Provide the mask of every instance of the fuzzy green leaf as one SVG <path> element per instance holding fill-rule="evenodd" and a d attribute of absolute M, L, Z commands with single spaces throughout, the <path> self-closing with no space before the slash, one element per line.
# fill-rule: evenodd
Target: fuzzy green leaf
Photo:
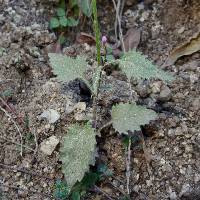
<path fill-rule="evenodd" d="M 139 79 L 151 79 L 151 78 L 164 80 L 165 81 L 172 81 L 174 78 L 171 74 L 164 71 L 158 68 L 157 67 L 156 65 L 152 64 L 152 62 L 145 58 L 145 56 L 140 53 L 133 50 L 124 54 L 121 59 L 117 60 L 118 64 L 121 69 L 126 75 L 129 80 L 133 77 Z"/>
<path fill-rule="evenodd" d="M 57 16 L 61 17 L 65 16 L 65 9 L 61 8 L 57 8 L 56 12 L 57 14 Z"/>
<path fill-rule="evenodd" d="M 91 2 L 90 0 L 82 0 L 80 1 L 79 2 L 79 6 L 84 14 L 88 17 L 92 16 L 91 15 L 91 10 L 90 6 Z"/>
<path fill-rule="evenodd" d="M 142 125 L 148 124 L 151 120 L 155 120 L 157 116 L 157 114 L 152 110 L 145 108 L 144 106 L 136 105 L 136 103 L 132 103 L 132 104 L 127 103 L 125 104 L 121 103 L 112 107 L 112 118 L 113 126 L 121 135 L 121 133 L 128 134 L 128 131 L 138 131 L 142 128 L 139 127 Z"/>
<path fill-rule="evenodd" d="M 83 57 L 78 57 L 75 59 L 65 56 L 61 54 L 51 53 L 49 53 L 50 63 L 53 69 L 54 74 L 57 75 L 57 79 L 64 82 L 68 82 L 77 78 L 80 78 L 84 80 L 84 73 L 87 67 L 87 63 Z"/>
<path fill-rule="evenodd" d="M 72 8 L 78 5 L 78 0 L 69 0 L 70 9 L 71 8 Z"/>
<path fill-rule="evenodd" d="M 68 19 L 64 16 L 63 16 L 59 18 L 60 25 L 64 27 L 66 27 L 68 24 Z"/>
<path fill-rule="evenodd" d="M 51 29 L 58 28 L 60 25 L 59 20 L 57 18 L 53 17 L 50 19 L 50 27 Z"/>
<path fill-rule="evenodd" d="M 62 166 L 62 170 L 65 176 L 65 178 L 70 189 L 74 186 L 74 184 L 78 181 L 80 182 L 84 176 L 85 172 L 89 171 L 89 165 L 94 165 L 95 163 L 95 148 L 96 142 L 94 129 L 88 124 L 81 126 L 77 124 L 73 124 L 69 129 L 67 134 L 64 138 L 64 142 L 62 147 L 61 149 L 61 153 L 60 160 L 61 160 L 63 164 Z"/>
<path fill-rule="evenodd" d="M 70 17 L 66 19 L 68 19 L 68 24 L 67 25 L 71 27 L 77 26 L 79 22 L 79 20 L 75 20 L 74 18 Z"/>

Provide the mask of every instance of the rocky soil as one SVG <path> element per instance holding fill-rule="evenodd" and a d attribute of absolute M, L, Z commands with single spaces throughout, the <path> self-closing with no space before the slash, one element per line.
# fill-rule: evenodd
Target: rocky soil
<path fill-rule="evenodd" d="M 56 81 L 49 66 L 47 54 L 56 42 L 57 37 L 55 33 L 49 30 L 48 23 L 57 1 L 17 0 L 19 1 L 0 0 L 0 105 L 12 118 L 7 116 L 4 112 L 0 111 L 0 199 L 54 199 L 53 192 L 56 179 L 63 178 L 60 168 L 61 164 L 59 160 L 59 149 L 62 138 L 71 122 L 84 120 L 91 115 L 91 103 L 88 94 L 83 92 L 78 81 L 63 85 Z M 131 175 L 131 198 L 141 200 L 189 199 L 196 200 L 200 199 L 200 154 L 200 52 L 179 59 L 174 65 L 167 66 L 163 65 L 170 51 L 187 40 L 200 30 L 199 20 L 200 16 L 200 2 L 193 0 L 189 1 L 177 0 L 157 0 L 139 4 L 135 1 L 127 1 L 123 14 L 122 25 L 125 33 L 130 27 L 141 29 L 141 40 L 137 48 L 150 58 L 158 65 L 164 69 L 170 71 L 175 75 L 176 79 L 173 83 L 168 85 L 159 81 L 146 81 L 134 84 L 134 95 L 138 103 L 145 104 L 159 113 L 159 120 L 143 128 L 143 133 L 147 136 L 145 141 L 148 154 L 146 158 L 138 144 L 133 145 L 132 152 Z M 113 177 L 98 186 L 115 199 L 119 199 L 126 190 L 125 163 L 125 151 L 120 139 L 112 128 L 106 128 L 102 134 L 104 138 L 100 143 L 99 156 L 113 172 Z M 100 104 L 106 106 L 106 110 L 101 111 L 102 118 L 101 125 L 109 118 L 108 111 L 112 103 L 116 103 L 120 101 L 126 101 L 129 95 L 126 91 L 127 85 L 123 77 L 111 73 L 105 80 L 105 85 L 109 85 L 114 82 L 111 90 L 101 91 L 100 98 Z M 63 50 L 67 53 L 74 50 L 79 54 L 86 54 L 93 58 L 94 48 L 84 44 L 73 44 Z M 101 1 L 99 8 L 102 19 L 102 32 L 108 33 L 112 24 L 109 20 L 110 16 L 104 15 L 102 11 L 107 1 Z M 83 199 L 107 199 L 102 194 L 90 193 Z M 20 132 L 16 129 L 13 120 L 20 126 Z M 21 157 L 21 142 L 21 132 L 23 145 Z"/>

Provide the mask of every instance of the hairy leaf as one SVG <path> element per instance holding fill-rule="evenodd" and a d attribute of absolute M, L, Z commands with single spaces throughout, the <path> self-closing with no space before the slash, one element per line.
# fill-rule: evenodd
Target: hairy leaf
<path fill-rule="evenodd" d="M 146 108 L 144 106 L 136 105 L 136 103 L 132 103 L 132 104 L 127 103 L 125 104 L 121 103 L 112 107 L 112 117 L 113 127 L 120 133 L 128 134 L 128 131 L 138 131 L 140 130 L 140 126 L 143 125 L 147 124 L 152 120 L 156 119 L 157 115 L 154 111 Z"/>
<path fill-rule="evenodd" d="M 61 8 L 57 8 L 56 13 L 57 11 L 57 16 L 61 17 L 65 16 L 65 9 Z"/>
<path fill-rule="evenodd" d="M 62 166 L 62 170 L 65 176 L 68 185 L 70 189 L 72 188 L 74 184 L 78 181 L 81 181 L 84 176 L 85 172 L 89 171 L 89 165 L 94 165 L 95 163 L 94 154 L 95 156 L 95 147 L 96 143 L 95 134 L 93 128 L 88 124 L 81 126 L 77 124 L 73 124 L 69 129 L 67 134 L 64 138 L 64 142 L 62 147 L 61 149 L 61 153 L 60 160 L 61 160 L 63 164 Z"/>
<path fill-rule="evenodd" d="M 66 27 L 68 24 L 68 19 L 64 16 L 63 16 L 59 18 L 60 25 L 64 27 Z"/>
<path fill-rule="evenodd" d="M 130 52 L 125 53 L 123 57 L 117 61 L 119 64 L 119 66 L 126 75 L 129 80 L 133 77 L 139 79 L 151 79 L 151 78 L 164 80 L 165 81 L 171 81 L 174 79 L 173 76 L 166 72 L 158 68 L 157 67 L 156 65 L 152 64 L 152 62 L 145 58 L 146 57 L 139 52 L 133 51 L 128 51 Z"/>
<path fill-rule="evenodd" d="M 54 74 L 56 74 L 59 81 L 68 82 L 77 78 L 80 78 L 84 80 L 84 73 L 87 67 L 87 63 L 83 57 L 78 57 L 75 59 L 65 56 L 61 54 L 51 53 L 49 53 L 50 63 L 53 69 Z"/>
<path fill-rule="evenodd" d="M 79 5 L 83 13 L 88 17 L 92 16 L 91 15 L 90 0 L 80 0 L 79 3 Z"/>
<path fill-rule="evenodd" d="M 74 18 L 70 17 L 68 19 L 68 24 L 67 25 L 71 27 L 76 26 L 78 25 L 79 21 L 80 20 L 75 20 Z"/>
<path fill-rule="evenodd" d="M 50 27 L 51 29 L 58 28 L 60 25 L 59 20 L 57 18 L 53 17 L 50 19 Z"/>

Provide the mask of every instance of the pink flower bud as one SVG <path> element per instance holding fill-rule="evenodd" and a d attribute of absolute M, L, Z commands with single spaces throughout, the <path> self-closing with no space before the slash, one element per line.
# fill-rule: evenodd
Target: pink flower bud
<path fill-rule="evenodd" d="M 102 36 L 102 42 L 104 46 L 107 42 L 107 37 L 106 36 Z"/>

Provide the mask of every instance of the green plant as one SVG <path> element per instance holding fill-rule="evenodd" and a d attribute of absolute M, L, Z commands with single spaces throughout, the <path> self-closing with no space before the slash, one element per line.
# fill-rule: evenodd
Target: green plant
<path fill-rule="evenodd" d="M 60 0 L 60 2 L 56 10 L 56 15 L 50 19 L 50 28 L 53 29 L 62 29 L 66 27 L 73 27 L 78 25 L 79 21 L 79 13 L 82 12 L 85 16 L 90 17 L 91 13 L 90 4 L 90 0 L 70 0 L 67 5 L 65 1 L 66 0 Z"/>
<path fill-rule="evenodd" d="M 68 130 L 68 132 L 64 139 L 63 145 L 61 149 L 61 154 L 60 158 L 63 164 L 62 169 L 69 187 L 75 197 L 79 194 L 75 188 L 82 186 L 85 179 L 84 174 L 89 171 L 89 165 L 95 165 L 95 147 L 96 143 L 95 139 L 97 131 L 96 125 L 95 125 L 93 129 L 91 121 L 96 124 L 96 118 L 97 112 L 96 112 L 99 89 L 101 82 L 101 73 L 108 65 L 101 66 L 100 47 L 100 32 L 97 17 L 96 0 L 92 0 L 92 6 L 94 29 L 96 38 L 97 56 L 97 61 L 98 65 L 91 81 L 87 80 L 84 75 L 88 65 L 85 57 L 78 57 L 75 59 L 62 55 L 51 53 L 49 54 L 50 62 L 54 72 L 59 80 L 63 82 L 67 82 L 78 78 L 85 82 L 91 92 L 93 100 L 93 119 L 84 125 L 80 125 L 76 124 L 71 126 Z M 148 124 L 151 120 L 155 120 L 157 118 L 157 114 L 152 110 L 145 108 L 145 106 L 138 105 L 130 98 L 129 102 L 125 103 L 120 103 L 116 105 L 113 105 L 111 113 L 112 117 L 111 121 L 114 129 L 121 134 L 129 135 L 129 132 L 139 131 L 141 125 Z M 170 74 L 159 69 L 141 54 L 142 53 L 134 51 L 126 52 L 119 60 L 110 60 L 109 65 L 117 65 L 126 76 L 130 87 L 130 94 L 132 94 L 131 81 L 132 78 L 139 79 L 159 79 L 165 81 L 170 81 L 174 79 Z M 127 148 L 130 148 L 130 136 L 128 143 Z M 74 194 L 73 191 L 76 191 Z"/>
<path fill-rule="evenodd" d="M 54 187 L 54 196 L 56 200 L 66 200 L 68 198 L 69 194 L 69 190 L 68 186 L 66 182 L 59 179 L 58 179 L 55 184 Z"/>

